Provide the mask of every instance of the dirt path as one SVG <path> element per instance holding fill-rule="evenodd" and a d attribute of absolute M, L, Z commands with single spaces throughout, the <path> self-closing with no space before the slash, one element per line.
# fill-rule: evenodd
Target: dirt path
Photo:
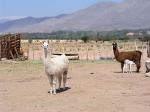
<path fill-rule="evenodd" d="M 68 90 L 61 92 L 56 95 L 51 95 L 47 93 L 49 87 L 48 80 L 44 72 L 42 63 L 34 62 L 35 63 L 24 62 L 20 62 L 17 64 L 7 64 L 1 63 L 0 66 L 0 112 L 148 112 L 150 109 L 150 78 L 144 77 L 144 73 L 145 71 L 143 62 L 143 68 L 141 68 L 141 73 L 125 74 L 120 73 L 120 64 L 116 62 L 110 61 L 105 62 L 101 61 L 99 62 L 72 62 L 70 65 L 67 86 L 68 86 Z"/>

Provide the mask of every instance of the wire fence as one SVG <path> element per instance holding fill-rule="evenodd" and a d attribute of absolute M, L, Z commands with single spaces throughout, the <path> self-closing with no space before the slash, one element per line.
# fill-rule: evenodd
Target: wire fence
<path fill-rule="evenodd" d="M 66 41 L 60 42 L 62 41 L 50 41 L 49 44 L 49 55 L 56 54 L 63 54 L 61 53 L 70 54 L 78 54 L 80 60 L 102 60 L 107 59 L 105 60 L 113 59 L 114 57 L 112 46 L 112 42 L 110 41 L 104 41 L 106 42 L 101 41 L 97 42 L 93 41 L 91 41 L 87 43 L 85 43 L 81 41 L 80 42 L 76 41 L 72 41 L 70 42 Z M 24 52 L 24 55 L 28 56 L 28 59 L 31 60 L 41 60 L 43 59 L 43 55 L 42 42 L 34 42 L 30 43 L 26 42 L 22 42 L 21 45 L 22 48 Z M 118 47 L 119 51 L 127 51 L 138 50 L 142 51 L 143 55 L 142 56 L 144 60 L 147 56 L 147 42 L 143 42 L 135 40 L 136 41 L 130 41 L 124 42 L 120 41 L 116 42 L 118 43 Z"/>

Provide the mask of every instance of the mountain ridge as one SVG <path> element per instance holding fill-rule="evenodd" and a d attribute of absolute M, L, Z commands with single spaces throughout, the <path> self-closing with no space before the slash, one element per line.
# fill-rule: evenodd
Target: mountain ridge
<path fill-rule="evenodd" d="M 3 30 L 1 30 L 5 28 L 0 25 L 0 32 L 44 32 L 49 33 L 53 31 L 63 30 L 84 31 L 90 31 L 88 30 L 95 31 L 109 31 L 113 30 L 136 29 L 143 29 L 150 28 L 150 17 L 149 13 L 150 7 L 150 0 L 126 0 L 118 3 L 114 2 L 100 2 L 93 5 L 85 9 L 80 10 L 68 15 L 60 16 L 60 18 L 49 18 L 39 22 L 32 24 L 20 25 L 20 27 L 8 27 L 7 29 Z"/>

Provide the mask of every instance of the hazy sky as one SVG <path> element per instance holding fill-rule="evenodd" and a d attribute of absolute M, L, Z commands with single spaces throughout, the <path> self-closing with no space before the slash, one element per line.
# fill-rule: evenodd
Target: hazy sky
<path fill-rule="evenodd" d="M 118 2 L 123 0 L 0 0 L 0 17 L 13 16 L 32 16 L 36 17 L 49 16 L 55 16 L 63 13 L 68 14 L 78 10 L 81 9 L 85 8 L 89 6 L 98 2 L 109 1 L 113 1 Z"/>

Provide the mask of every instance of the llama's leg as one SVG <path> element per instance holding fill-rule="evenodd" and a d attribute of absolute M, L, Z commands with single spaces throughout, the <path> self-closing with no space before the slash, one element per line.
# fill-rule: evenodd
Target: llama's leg
<path fill-rule="evenodd" d="M 56 88 L 57 78 L 59 77 L 55 76 L 53 78 L 53 94 L 56 94 Z"/>
<path fill-rule="evenodd" d="M 138 61 L 135 62 L 137 69 L 136 73 L 137 71 L 138 73 L 141 66 L 140 62 Z"/>
<path fill-rule="evenodd" d="M 58 89 L 60 90 L 62 78 L 62 77 L 61 73 L 58 77 L 59 86 Z"/>
<path fill-rule="evenodd" d="M 53 76 L 52 75 L 48 75 L 48 77 L 50 85 L 50 90 L 48 91 L 51 95 L 53 91 Z"/>
<path fill-rule="evenodd" d="M 121 62 L 121 68 L 123 74 L 123 70 L 124 62 Z"/>
<path fill-rule="evenodd" d="M 128 73 L 129 65 L 127 64 L 125 64 L 125 72 Z"/>
<path fill-rule="evenodd" d="M 63 88 L 65 91 L 65 87 L 67 79 L 67 72 L 66 70 L 63 74 Z"/>
<path fill-rule="evenodd" d="M 126 67 L 126 65 L 124 63 L 123 69 L 123 73 L 125 73 Z"/>
<path fill-rule="evenodd" d="M 127 73 L 130 73 L 130 64 L 128 64 L 126 70 Z"/>
<path fill-rule="evenodd" d="M 129 64 L 129 73 L 131 73 L 131 64 Z"/>
<path fill-rule="evenodd" d="M 130 71 L 132 74 L 132 63 L 130 66 Z"/>

